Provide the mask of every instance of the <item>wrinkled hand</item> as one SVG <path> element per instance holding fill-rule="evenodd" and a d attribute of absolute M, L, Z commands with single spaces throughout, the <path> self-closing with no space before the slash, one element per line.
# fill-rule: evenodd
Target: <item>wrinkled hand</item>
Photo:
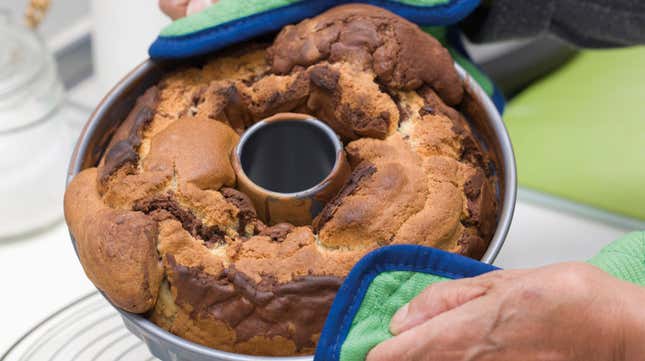
<path fill-rule="evenodd" d="M 402 307 L 392 319 L 390 329 L 394 337 L 372 349 L 366 361 L 493 361 L 582 360 L 586 361 L 643 360 L 645 356 L 645 296 L 642 288 L 613 278 L 601 270 L 583 263 L 567 263 L 530 270 L 496 271 L 479 277 L 435 284 L 429 287 L 408 304 Z"/>
<path fill-rule="evenodd" d="M 159 7 L 163 12 L 174 20 L 200 11 L 204 9 L 213 3 L 217 2 L 219 0 L 159 0 Z"/>

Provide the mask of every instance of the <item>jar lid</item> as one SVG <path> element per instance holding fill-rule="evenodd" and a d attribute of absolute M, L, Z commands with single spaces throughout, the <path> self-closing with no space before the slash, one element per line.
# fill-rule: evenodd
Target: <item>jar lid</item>
<path fill-rule="evenodd" d="M 42 41 L 36 33 L 11 21 L 6 14 L 0 13 L 0 64 L 0 132 L 6 131 L 24 126 L 37 121 L 50 112 L 62 100 L 62 88 L 59 81 L 53 59 Z"/>

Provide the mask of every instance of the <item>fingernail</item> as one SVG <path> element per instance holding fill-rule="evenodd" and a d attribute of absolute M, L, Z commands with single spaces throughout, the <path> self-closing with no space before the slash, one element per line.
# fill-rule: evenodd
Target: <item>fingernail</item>
<path fill-rule="evenodd" d="M 390 324 L 390 332 L 393 334 L 397 334 L 403 327 L 408 314 L 409 308 L 409 303 L 407 303 L 398 310 L 392 318 Z"/>
<path fill-rule="evenodd" d="M 190 15 L 199 12 L 203 10 L 212 4 L 211 0 L 191 0 L 188 6 L 187 11 L 187 15 Z"/>

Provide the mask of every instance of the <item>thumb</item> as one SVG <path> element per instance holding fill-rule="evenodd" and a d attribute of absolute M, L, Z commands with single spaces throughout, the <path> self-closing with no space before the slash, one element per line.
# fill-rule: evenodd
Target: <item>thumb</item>
<path fill-rule="evenodd" d="M 159 8 L 167 15 L 174 20 L 185 16 L 189 0 L 159 0 Z"/>
<path fill-rule="evenodd" d="M 472 300 L 482 296 L 489 290 L 489 283 L 479 278 L 469 278 L 465 279 L 437 283 L 428 287 L 412 300 L 399 309 L 392 318 L 390 325 L 390 331 L 393 335 L 397 335 L 423 323 L 428 320 L 440 314 L 460 306 Z"/>

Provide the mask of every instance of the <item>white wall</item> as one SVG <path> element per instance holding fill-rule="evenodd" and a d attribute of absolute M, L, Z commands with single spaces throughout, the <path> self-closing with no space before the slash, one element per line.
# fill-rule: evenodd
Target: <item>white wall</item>
<path fill-rule="evenodd" d="M 93 37 L 93 58 L 96 78 L 102 90 L 107 91 L 125 75 L 137 65 L 148 58 L 148 49 L 163 27 L 171 21 L 158 9 L 158 0 L 91 0 L 91 11 L 94 16 L 93 21 L 94 32 Z"/>

